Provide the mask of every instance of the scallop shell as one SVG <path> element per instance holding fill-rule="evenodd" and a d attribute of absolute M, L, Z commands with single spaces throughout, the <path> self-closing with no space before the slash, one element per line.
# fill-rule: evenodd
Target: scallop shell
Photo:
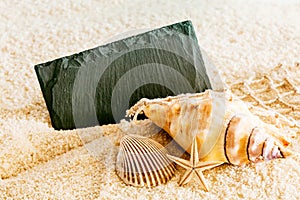
<path fill-rule="evenodd" d="M 121 139 L 119 152 L 117 158 L 116 166 L 116 170 L 118 175 L 126 184 L 138 187 L 150 187 L 155 186 L 166 183 L 174 175 L 175 169 L 175 164 L 166 156 L 167 152 L 165 148 L 161 145 L 153 140 L 149 138 L 144 137 L 135 135 L 126 135 Z"/>

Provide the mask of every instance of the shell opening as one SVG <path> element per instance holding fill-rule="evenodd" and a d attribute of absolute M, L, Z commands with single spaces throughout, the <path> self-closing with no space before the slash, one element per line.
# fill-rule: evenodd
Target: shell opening
<path fill-rule="evenodd" d="M 139 108 L 138 109 L 135 113 L 133 119 L 133 121 L 137 121 L 137 116 L 142 113 L 143 113 L 143 111 L 145 107 L 144 105 Z"/>

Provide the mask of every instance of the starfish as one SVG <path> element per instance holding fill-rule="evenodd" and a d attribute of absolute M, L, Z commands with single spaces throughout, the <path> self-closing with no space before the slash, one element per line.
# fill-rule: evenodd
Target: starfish
<path fill-rule="evenodd" d="M 190 156 L 190 160 L 185 160 L 171 155 L 167 155 L 170 160 L 171 160 L 180 166 L 186 169 L 186 171 L 179 182 L 180 187 L 181 186 L 187 183 L 191 180 L 192 176 L 194 172 L 199 179 L 205 191 L 209 191 L 204 177 L 202 171 L 213 168 L 222 164 L 224 162 L 213 161 L 201 162 L 199 161 L 197 144 L 196 137 L 195 137 L 192 144 Z"/>

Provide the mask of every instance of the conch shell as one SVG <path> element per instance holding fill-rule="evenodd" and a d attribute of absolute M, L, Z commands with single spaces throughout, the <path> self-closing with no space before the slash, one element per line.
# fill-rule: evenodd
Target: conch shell
<path fill-rule="evenodd" d="M 234 98 L 226 92 L 220 92 L 208 90 L 203 93 L 189 94 L 184 94 L 173 97 L 169 97 L 161 99 L 156 99 L 150 100 L 145 98 L 136 103 L 127 113 L 127 115 L 134 116 L 135 121 L 138 114 L 142 112 L 153 122 L 158 126 L 162 128 L 183 148 L 190 153 L 193 138 L 196 137 L 198 146 L 199 158 L 202 161 L 214 161 L 225 162 L 240 166 L 251 162 L 255 163 L 288 156 L 291 152 L 286 148 L 290 143 L 287 138 L 282 135 L 276 127 L 265 123 L 256 116 L 251 113 L 243 102 Z"/>

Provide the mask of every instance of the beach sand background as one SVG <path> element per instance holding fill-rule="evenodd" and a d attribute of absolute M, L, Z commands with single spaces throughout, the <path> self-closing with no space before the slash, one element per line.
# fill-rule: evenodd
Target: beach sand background
<path fill-rule="evenodd" d="M 283 127 L 283 133 L 293 137 L 291 147 L 296 153 L 293 158 L 275 160 L 268 163 L 252 164 L 241 167 L 226 164 L 204 172 L 211 192 L 203 191 L 195 178 L 185 186 L 179 187 L 177 183 L 183 171 L 179 166 L 174 177 L 165 185 L 149 189 L 126 186 L 115 174 L 115 160 L 118 149 L 118 142 L 121 136 L 127 133 L 145 134 L 157 131 L 157 127 L 146 120 L 136 125 L 123 121 L 120 124 L 66 131 L 56 131 L 52 128 L 49 116 L 33 66 L 37 64 L 82 51 L 103 44 L 115 35 L 137 29 L 156 28 L 187 19 L 192 20 L 201 47 L 206 53 L 215 66 L 227 87 L 232 89 L 235 94 L 241 98 L 250 87 L 254 91 L 264 83 L 271 85 L 284 83 L 287 77 L 294 92 L 285 97 L 292 107 L 285 108 L 271 104 L 266 107 L 273 109 L 291 121 L 299 122 L 298 112 L 300 97 L 298 91 L 300 74 L 300 1 L 215 1 L 187 1 L 169 0 L 165 1 L 119 0 L 52 1 L 44 0 L 39 1 L 27 0 L 20 1 L 10 0 L 1 0 L 0 5 L 0 158 L 0 199 L 291 199 L 300 199 L 300 160 L 297 152 L 300 152 L 300 136 L 297 128 Z M 272 94 L 260 95 L 261 99 L 276 98 L 282 91 L 277 88 Z M 263 119 L 277 125 L 279 124 L 267 115 Z M 244 101 L 253 102 L 255 112 L 256 104 L 250 98 L 244 97 Z M 265 80 L 266 74 L 275 81 Z M 167 135 L 159 135 L 167 141 Z"/>

